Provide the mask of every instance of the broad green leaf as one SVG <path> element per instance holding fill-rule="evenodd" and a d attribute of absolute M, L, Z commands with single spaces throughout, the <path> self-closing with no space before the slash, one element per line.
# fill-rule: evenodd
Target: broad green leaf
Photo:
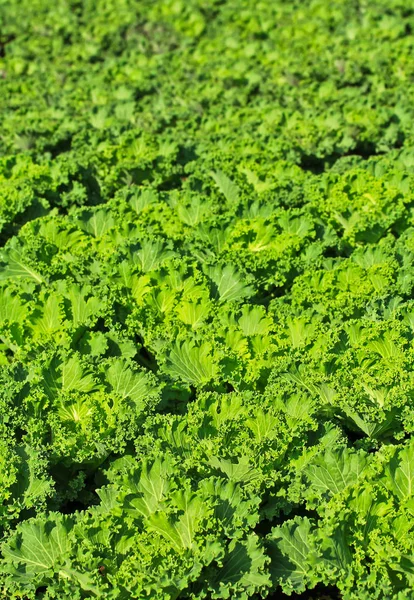
<path fill-rule="evenodd" d="M 203 493 L 214 500 L 214 511 L 215 517 L 219 520 L 221 525 L 227 529 L 227 533 L 236 531 L 241 527 L 241 523 L 247 523 L 253 527 L 258 521 L 260 517 L 257 509 L 261 501 L 260 496 L 252 496 L 247 499 L 243 497 L 243 486 L 233 481 L 225 481 L 221 478 L 212 478 L 203 480 L 201 485 Z"/>
<path fill-rule="evenodd" d="M 115 225 L 115 221 L 113 217 L 110 212 L 106 209 L 99 209 L 91 213 L 91 212 L 84 213 L 81 218 L 81 226 L 83 230 L 97 238 L 101 237 L 111 229 Z"/>
<path fill-rule="evenodd" d="M 246 167 L 240 169 L 246 176 L 248 182 L 254 187 L 255 191 L 259 194 L 267 191 L 273 188 L 273 184 L 265 181 L 262 181 L 257 174 L 253 171 Z"/>
<path fill-rule="evenodd" d="M 85 372 L 77 356 L 73 356 L 60 365 L 55 358 L 50 364 L 49 368 L 44 370 L 44 382 L 47 393 L 52 397 L 58 397 L 60 392 L 66 393 L 71 391 L 84 392 L 91 392 L 97 387 L 92 374 Z"/>
<path fill-rule="evenodd" d="M 27 507 L 41 504 L 52 489 L 52 481 L 41 471 L 41 461 L 39 452 L 28 446 L 19 445 L 15 450 L 16 454 L 19 458 L 17 478 L 16 484 L 12 487 L 13 496 L 18 497 L 24 497 L 25 503 Z"/>
<path fill-rule="evenodd" d="M 74 325 L 76 326 L 87 323 L 90 318 L 96 315 L 101 307 L 101 301 L 94 296 L 88 297 L 89 291 L 87 286 L 81 287 L 75 284 L 71 285 L 66 294 L 71 303 L 72 320 Z"/>
<path fill-rule="evenodd" d="M 117 489 L 111 486 L 106 486 L 96 490 L 96 494 L 97 494 L 100 500 L 100 504 L 93 509 L 105 515 L 112 512 L 119 504 L 118 501 L 118 497 L 119 493 Z"/>
<path fill-rule="evenodd" d="M 207 342 L 198 347 L 187 340 L 181 344 L 176 343 L 172 351 L 168 355 L 166 364 L 164 368 L 168 374 L 187 383 L 201 385 L 207 383 L 216 377 L 218 373 L 218 366 L 214 357 L 211 346 Z"/>
<path fill-rule="evenodd" d="M 77 230 L 72 231 L 63 228 L 66 223 L 65 223 L 54 220 L 41 223 L 39 233 L 45 237 L 47 241 L 53 244 L 61 250 L 67 251 L 81 242 L 82 238 L 84 234 Z"/>
<path fill-rule="evenodd" d="M 170 487 L 169 479 L 171 475 L 171 466 L 168 461 L 157 458 L 152 464 L 145 462 L 139 475 L 133 475 L 128 480 L 128 487 L 132 493 L 125 498 L 124 506 L 127 511 L 132 514 L 138 513 L 141 517 L 148 517 L 159 510 L 161 510 L 161 503 L 165 499 Z"/>
<path fill-rule="evenodd" d="M 98 598 L 102 596 L 102 588 L 98 587 L 95 583 L 93 573 L 85 573 L 78 570 L 72 567 L 68 563 L 64 563 L 66 564 L 59 570 L 59 577 L 69 579 L 78 584 L 81 589 L 92 594 Z"/>
<path fill-rule="evenodd" d="M 266 316 L 265 310 L 261 307 L 257 306 L 252 307 L 245 305 L 242 310 L 242 315 L 239 320 L 239 325 L 245 336 L 259 335 L 263 335 L 267 333 L 272 324 L 272 320 Z"/>
<path fill-rule="evenodd" d="M 262 251 L 268 248 L 272 242 L 275 237 L 275 231 L 273 226 L 269 225 L 259 224 L 254 228 L 255 234 L 255 238 L 248 243 L 248 249 L 252 252 L 257 253 Z"/>
<path fill-rule="evenodd" d="M 147 373 L 134 371 L 126 362 L 121 359 L 116 359 L 106 372 L 107 379 L 114 393 L 118 395 L 123 400 L 127 398 L 133 401 L 137 409 L 142 409 L 146 398 L 154 394 L 154 391 L 151 387 Z"/>
<path fill-rule="evenodd" d="M 344 412 L 349 419 L 362 431 L 370 438 L 377 438 L 391 431 L 395 430 L 397 424 L 398 414 L 398 409 L 397 407 L 385 412 L 383 417 L 375 420 L 370 420 L 350 408 L 345 407 Z"/>
<path fill-rule="evenodd" d="M 267 412 L 260 410 L 258 410 L 253 417 L 246 420 L 246 425 L 253 433 L 256 439 L 259 443 L 264 440 L 269 439 L 273 439 L 279 435 L 280 419 Z"/>
<path fill-rule="evenodd" d="M 270 577 L 268 567 L 269 559 L 261 545 L 258 537 L 254 534 L 250 534 L 247 539 L 238 541 L 233 539 L 228 546 L 228 552 L 225 557 L 221 566 L 215 573 L 209 582 L 209 587 L 212 591 L 211 598 L 241 598 L 250 597 L 260 590 L 264 590 L 270 586 Z"/>
<path fill-rule="evenodd" d="M 166 249 L 163 240 L 159 239 L 155 240 L 147 240 L 142 242 L 141 249 L 136 252 L 134 256 L 134 260 L 141 268 L 145 272 L 153 271 L 163 264 L 163 263 L 175 254 L 171 251 Z"/>
<path fill-rule="evenodd" d="M 386 502 L 378 501 L 373 493 L 372 486 L 368 485 L 363 489 L 358 489 L 355 495 L 349 503 L 349 506 L 361 517 L 363 517 L 364 525 L 361 531 L 362 537 L 365 545 L 369 545 L 370 534 L 378 525 L 381 518 L 385 517 L 391 512 L 392 508 L 391 504 Z"/>
<path fill-rule="evenodd" d="M 361 476 L 367 464 L 366 456 L 360 452 L 354 452 L 345 447 L 329 450 L 322 456 L 316 457 L 314 461 L 305 468 L 304 473 L 306 477 L 309 481 L 313 490 L 320 494 L 335 494 L 344 490 L 347 486 L 355 484 Z"/>
<path fill-rule="evenodd" d="M 71 390 L 75 390 L 81 392 L 87 392 L 92 391 L 95 387 L 95 383 L 92 374 L 85 374 L 84 370 L 79 360 L 75 355 L 62 364 L 61 384 L 63 392 L 67 392 Z"/>
<path fill-rule="evenodd" d="M 160 535 L 167 540 L 169 544 L 173 547 L 176 552 L 182 551 L 185 547 L 178 531 L 173 522 L 171 522 L 167 515 L 163 512 L 159 512 L 151 515 L 148 526 L 150 530 L 157 532 Z"/>
<path fill-rule="evenodd" d="M 22 322 L 27 315 L 27 309 L 18 296 L 12 294 L 11 290 L 7 288 L 0 290 L 0 323 L 8 321 L 9 323 L 18 322 Z"/>
<path fill-rule="evenodd" d="M 391 333 L 387 332 L 383 334 L 383 336 L 367 344 L 367 348 L 372 351 L 379 354 L 384 360 L 394 360 L 399 358 L 402 354 L 402 350 L 395 343 L 391 336 Z"/>
<path fill-rule="evenodd" d="M 82 398 L 73 402 L 62 402 L 62 403 L 58 410 L 58 414 L 62 421 L 71 421 L 75 423 L 79 423 L 84 426 L 88 424 L 88 418 L 94 412 L 88 402 L 84 401 Z"/>
<path fill-rule="evenodd" d="M 96 356 L 100 356 L 105 354 L 108 349 L 108 338 L 103 332 L 86 331 L 76 344 L 76 348 L 84 355 Z"/>
<path fill-rule="evenodd" d="M 233 419 L 237 419 L 238 416 L 243 414 L 245 410 L 243 404 L 242 396 L 233 392 L 232 394 L 227 394 L 209 406 L 208 411 L 212 418 L 213 425 L 217 428 L 228 425 L 226 424 Z"/>
<path fill-rule="evenodd" d="M 350 546 L 350 536 L 344 525 L 339 526 L 333 534 L 324 535 L 322 531 L 321 547 L 323 551 L 322 556 L 326 564 L 344 573 L 349 565 L 352 563 L 353 558 Z"/>
<path fill-rule="evenodd" d="M 184 205 L 179 203 L 177 206 L 177 212 L 180 220 L 184 223 L 192 227 L 196 226 L 196 225 L 202 221 L 203 217 L 209 208 L 207 204 L 206 206 L 206 201 L 200 198 L 193 198 L 190 202 Z"/>
<path fill-rule="evenodd" d="M 3 555 L 6 561 L 10 563 L 9 573 L 16 582 L 36 584 L 36 588 L 48 583 L 55 574 L 61 579 L 69 579 L 81 589 L 89 592 L 95 595 L 99 595 L 99 590 L 89 573 L 83 573 L 71 566 L 68 559 L 72 544 L 70 540 L 70 533 L 73 527 L 73 519 L 55 513 L 46 518 L 30 519 L 20 524 L 15 535 L 2 547 Z"/>
<path fill-rule="evenodd" d="M 148 520 L 148 528 L 157 532 L 165 538 L 173 547 L 177 552 L 181 552 L 186 549 L 191 549 L 195 542 L 195 535 L 199 527 L 200 523 L 210 512 L 208 507 L 202 498 L 187 490 L 177 494 L 176 497 L 177 508 L 181 510 L 182 514 L 176 519 L 172 519 L 162 512 L 158 512 L 150 516 Z"/>
<path fill-rule="evenodd" d="M 226 229 L 220 229 L 209 225 L 205 223 L 200 223 L 197 229 L 197 232 L 201 239 L 204 243 L 204 246 L 212 246 L 216 254 L 220 254 L 225 246 L 227 235 Z"/>
<path fill-rule="evenodd" d="M 273 581 L 277 584 L 287 581 L 295 592 L 300 593 L 304 591 L 308 582 L 311 569 L 309 560 L 311 555 L 311 547 L 309 539 L 312 526 L 311 521 L 305 517 L 289 521 L 280 526 L 274 528 L 268 538 L 268 550 L 271 560 L 270 570 Z"/>
<path fill-rule="evenodd" d="M 306 371 L 306 367 L 303 365 L 299 365 L 299 368 L 293 367 L 287 372 L 282 374 L 281 377 L 287 381 L 292 382 L 299 385 L 300 387 L 304 388 L 313 395 L 314 394 L 318 394 L 318 389 L 309 379 L 311 378 L 307 376 Z"/>
<path fill-rule="evenodd" d="M 177 308 L 177 313 L 180 320 L 185 323 L 192 326 L 195 329 L 201 325 L 205 320 L 209 314 L 211 306 L 209 301 L 205 300 L 200 300 L 202 301 L 196 302 L 182 301 L 180 305 Z"/>
<path fill-rule="evenodd" d="M 10 248 L 7 250 L 0 251 L 0 281 L 9 279 L 28 278 L 33 280 L 37 283 L 44 283 L 45 279 L 37 271 L 27 264 L 23 252 L 17 249 Z"/>
<path fill-rule="evenodd" d="M 243 299 L 254 294 L 254 289 L 245 283 L 232 265 L 227 265 L 223 267 L 218 266 L 210 268 L 209 275 L 216 286 L 218 296 L 221 302 L 231 302 Z"/>
<path fill-rule="evenodd" d="M 150 189 L 142 189 L 134 192 L 129 201 L 129 203 L 136 213 L 139 214 L 145 208 L 151 204 L 157 202 L 158 198 L 157 191 Z"/>
<path fill-rule="evenodd" d="M 311 232 L 312 228 L 312 221 L 308 218 L 304 216 L 302 217 L 290 217 L 287 212 L 279 219 L 279 223 L 283 230 L 290 234 L 299 236 L 300 237 L 305 237 Z"/>
<path fill-rule="evenodd" d="M 17 534 L 3 548 L 3 554 L 7 560 L 17 565 L 24 565 L 28 573 L 39 574 L 50 574 L 59 570 L 59 567 L 63 565 L 67 557 L 70 544 L 68 535 L 73 525 L 72 519 L 57 515 L 47 520 L 40 517 L 36 519 L 31 519 L 20 524 L 17 530 Z"/>
<path fill-rule="evenodd" d="M 175 294 L 173 290 L 163 289 L 158 294 L 153 294 L 151 298 L 152 300 L 152 304 L 162 313 L 169 313 L 174 306 L 175 298 Z"/>
<path fill-rule="evenodd" d="M 195 543 L 195 535 L 199 526 L 200 522 L 210 514 L 211 510 L 207 502 L 195 493 L 189 490 L 180 490 L 174 494 L 173 500 L 179 511 L 183 513 L 175 523 L 175 527 L 181 539 L 182 546 L 186 548 L 191 548 Z"/>
<path fill-rule="evenodd" d="M 411 498 L 414 492 L 414 441 L 411 441 L 408 445 L 397 453 L 391 460 L 386 471 L 386 482 L 388 486 L 397 496 L 401 500 L 407 500 Z"/>
<path fill-rule="evenodd" d="M 211 176 L 219 189 L 229 203 L 234 204 L 238 202 L 239 198 L 239 189 L 237 185 L 226 175 L 221 171 L 211 172 Z"/>
<path fill-rule="evenodd" d="M 238 482 L 249 482 L 259 477 L 259 471 L 251 465 L 247 457 L 242 457 L 234 462 L 230 460 L 217 458 L 219 457 L 210 457 L 209 463 L 214 467 L 218 469 L 228 477 L 231 481 Z"/>
<path fill-rule="evenodd" d="M 292 394 L 287 398 L 286 403 L 281 406 L 286 414 L 287 419 L 290 424 L 302 421 L 306 421 L 311 416 L 312 412 L 312 401 L 306 394 L 301 393 L 297 394 Z"/>
<path fill-rule="evenodd" d="M 298 317 L 294 318 L 289 318 L 288 321 L 289 338 L 293 348 L 296 348 L 306 344 L 309 340 L 314 332 L 315 326 L 311 324 L 307 323 L 307 319 L 303 317 Z"/>
<path fill-rule="evenodd" d="M 142 301 L 145 296 L 151 289 L 150 283 L 150 279 L 149 275 L 144 275 L 140 276 L 134 275 L 131 278 L 131 283 L 129 287 L 131 288 L 131 293 L 134 299 L 139 303 Z"/>
<path fill-rule="evenodd" d="M 49 334 L 57 330 L 61 327 L 61 309 L 58 297 L 51 294 L 42 308 L 42 312 L 40 316 L 32 320 L 33 325 L 39 334 Z"/>

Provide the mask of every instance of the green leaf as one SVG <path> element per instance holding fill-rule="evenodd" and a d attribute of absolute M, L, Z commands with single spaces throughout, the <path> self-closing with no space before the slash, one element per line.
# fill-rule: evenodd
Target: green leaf
<path fill-rule="evenodd" d="M 52 486 L 51 480 L 43 474 L 41 457 L 40 453 L 29 446 L 19 445 L 15 451 L 19 458 L 17 481 L 13 487 L 13 497 L 24 497 L 25 503 L 27 507 L 32 506 L 41 505 L 47 495 L 51 492 Z"/>
<path fill-rule="evenodd" d="M 94 510 L 105 515 L 112 512 L 118 505 L 118 495 L 119 493 L 117 489 L 111 486 L 106 486 L 96 490 L 96 492 L 100 500 L 100 504 L 94 508 Z"/>
<path fill-rule="evenodd" d="M 47 335 L 57 330 L 61 327 L 61 312 L 59 300 L 56 295 L 50 295 L 42 309 L 42 313 L 40 317 L 32 320 L 33 326 L 38 333 Z"/>
<path fill-rule="evenodd" d="M 181 321 L 191 326 L 195 329 L 197 328 L 204 322 L 208 315 L 211 307 L 209 300 L 202 300 L 198 302 L 190 301 L 183 301 L 177 308 L 177 314 Z"/>
<path fill-rule="evenodd" d="M 184 205 L 179 203 L 177 207 L 177 212 L 180 220 L 184 223 L 192 227 L 196 226 L 197 224 L 201 222 L 209 207 L 206 203 L 205 199 L 196 197 L 190 200 L 190 202 Z"/>
<path fill-rule="evenodd" d="M 326 493 L 335 494 L 344 490 L 347 486 L 355 484 L 361 476 L 367 464 L 366 456 L 361 452 L 354 452 L 345 447 L 329 450 L 322 456 L 316 457 L 313 462 L 304 469 L 304 474 L 309 481 L 313 490 L 322 495 Z"/>
<path fill-rule="evenodd" d="M 247 523 L 249 527 L 255 526 L 260 517 L 257 509 L 261 501 L 260 496 L 252 496 L 247 499 L 244 497 L 243 486 L 230 480 L 224 481 L 221 477 L 205 479 L 201 484 L 204 494 L 213 499 L 214 503 L 214 514 L 224 528 L 229 537 L 237 533 L 240 528 L 244 528 Z"/>
<path fill-rule="evenodd" d="M 174 305 L 175 299 L 175 294 L 173 290 L 164 289 L 157 294 L 152 294 L 151 299 L 154 306 L 162 313 L 167 313 L 171 311 Z"/>
<path fill-rule="evenodd" d="M 137 251 L 134 257 L 134 261 L 138 264 L 144 272 L 149 272 L 154 270 L 163 264 L 163 263 L 174 255 L 172 251 L 165 249 L 163 240 L 158 239 L 156 240 L 147 240 L 142 242 L 141 249 Z"/>
<path fill-rule="evenodd" d="M 156 532 L 167 540 L 172 547 L 178 552 L 182 551 L 185 547 L 176 528 L 165 513 L 160 512 L 153 515 L 151 515 L 148 526 L 150 530 Z"/>
<path fill-rule="evenodd" d="M 110 212 L 106 209 L 100 209 L 93 212 L 87 212 L 83 214 L 80 221 L 82 229 L 96 238 L 100 238 L 111 229 L 115 226 L 115 221 Z"/>
<path fill-rule="evenodd" d="M 276 417 L 269 413 L 258 409 L 253 418 L 246 419 L 246 425 L 252 432 L 259 443 L 267 439 L 275 439 L 279 434 L 280 418 Z"/>
<path fill-rule="evenodd" d="M 177 494 L 176 498 L 177 506 L 183 513 L 178 518 L 174 519 L 169 518 L 165 513 L 159 512 L 151 515 L 148 520 L 148 528 L 162 535 L 172 546 L 177 552 L 181 552 L 185 549 L 189 549 L 193 547 L 195 534 L 203 518 L 206 517 L 209 511 L 204 501 L 195 494 L 187 490 Z"/>
<path fill-rule="evenodd" d="M 81 392 L 90 392 L 95 388 L 95 384 L 92 374 L 84 374 L 84 370 L 79 360 L 76 356 L 73 356 L 64 363 L 63 362 L 61 373 L 61 386 L 63 391 L 67 392 L 71 390 L 75 390 Z"/>
<path fill-rule="evenodd" d="M 414 439 L 408 445 L 397 453 L 391 460 L 386 470 L 386 481 L 387 485 L 397 496 L 401 500 L 406 500 L 412 497 L 414 490 Z"/>
<path fill-rule="evenodd" d="M 312 229 L 312 222 L 309 218 L 305 217 L 297 217 L 293 218 L 288 215 L 288 213 L 286 213 L 279 219 L 279 223 L 283 230 L 290 234 L 299 236 L 300 237 L 305 237 L 309 234 Z"/>
<path fill-rule="evenodd" d="M 198 347 L 187 340 L 180 345 L 177 341 L 172 351 L 169 354 L 164 369 L 169 374 L 174 378 L 179 379 L 187 383 L 194 384 L 206 384 L 217 376 L 218 370 L 218 366 L 215 361 L 210 344 L 205 343 Z"/>
<path fill-rule="evenodd" d="M 61 221 L 52 220 L 50 221 L 42 222 L 39 229 L 39 233 L 44 236 L 46 240 L 54 245 L 61 250 L 67 251 L 80 243 L 84 235 L 80 230 L 69 230 L 63 227 L 68 224 Z"/>
<path fill-rule="evenodd" d="M 65 295 L 71 302 L 72 319 L 74 326 L 76 326 L 87 323 L 90 318 L 96 315 L 101 307 L 101 301 L 97 298 L 93 296 L 86 298 L 89 294 L 89 288 L 86 286 L 81 287 L 73 283 L 69 288 Z"/>
<path fill-rule="evenodd" d="M 223 267 L 218 266 L 210 268 L 209 273 L 210 277 L 217 287 L 217 295 L 221 302 L 231 302 L 249 297 L 254 294 L 254 289 L 245 283 L 232 265 L 227 265 Z"/>
<path fill-rule="evenodd" d="M 3 548 L 3 554 L 7 560 L 17 566 L 24 565 L 27 574 L 36 574 L 49 575 L 58 570 L 60 565 L 64 563 L 67 557 L 70 544 L 68 535 L 73 526 L 73 521 L 69 518 L 58 515 L 46 520 L 42 518 L 32 519 L 20 524 L 15 535 Z"/>
<path fill-rule="evenodd" d="M 393 431 L 397 428 L 397 420 L 399 412 L 397 407 L 393 407 L 390 411 L 385 411 L 383 418 L 378 418 L 375 420 L 369 420 L 363 416 L 359 415 L 356 411 L 348 407 L 344 407 L 344 412 L 349 419 L 362 431 L 370 438 L 378 438 L 381 436 Z"/>
<path fill-rule="evenodd" d="M 379 502 L 373 493 L 371 486 L 367 485 L 364 489 L 357 489 L 356 492 L 350 502 L 350 508 L 356 511 L 359 516 L 363 517 L 364 525 L 361 531 L 363 541 L 365 545 L 369 544 L 370 535 L 373 530 L 378 527 L 379 519 L 389 514 L 392 509 L 391 504 L 386 502 Z"/>
<path fill-rule="evenodd" d="M 144 189 L 134 192 L 129 201 L 129 203 L 135 212 L 138 214 L 145 208 L 151 204 L 157 202 L 158 198 L 156 191 L 151 189 Z"/>
<path fill-rule="evenodd" d="M 273 580 L 277 585 L 287 581 L 293 590 L 298 593 L 304 592 L 311 570 L 309 559 L 311 555 L 311 547 L 309 539 L 312 526 L 311 521 L 305 517 L 289 521 L 278 527 L 274 528 L 268 538 L 268 551 L 271 558 L 270 570 Z"/>
<path fill-rule="evenodd" d="M 10 248 L 7 250 L 3 250 L 0 254 L 0 276 L 0 280 L 27 278 L 32 279 L 37 283 L 44 283 L 45 280 L 38 272 L 28 265 L 24 258 L 23 253 L 19 250 Z"/>
<path fill-rule="evenodd" d="M 206 500 L 190 490 L 180 490 L 174 494 L 173 499 L 175 506 L 183 513 L 175 523 L 175 527 L 179 535 L 183 547 L 188 549 L 196 545 L 195 536 L 201 522 L 205 518 L 212 512 Z"/>
<path fill-rule="evenodd" d="M 208 462 L 214 467 L 218 469 L 228 477 L 231 481 L 238 482 L 248 482 L 256 479 L 259 475 L 258 470 L 251 466 L 247 457 L 242 457 L 234 462 L 230 460 L 222 459 L 212 456 Z"/>
<path fill-rule="evenodd" d="M 228 552 L 224 559 L 220 569 L 216 570 L 209 582 L 208 588 L 212 591 L 211 598 L 245 598 L 253 596 L 256 592 L 263 591 L 270 586 L 270 578 L 267 565 L 269 561 L 261 545 L 258 537 L 254 534 L 250 534 L 247 539 L 242 541 L 232 540 L 228 547 Z"/>
<path fill-rule="evenodd" d="M 308 323 L 307 324 L 307 319 L 302 317 L 297 317 L 295 318 L 289 318 L 287 322 L 288 326 L 289 334 L 289 338 L 293 348 L 296 348 L 306 344 L 311 337 L 316 326 Z"/>
<path fill-rule="evenodd" d="M 165 499 L 170 487 L 169 479 L 172 472 L 171 466 L 168 461 L 157 458 L 152 464 L 145 462 L 138 477 L 134 475 L 129 478 L 127 484 L 132 493 L 126 497 L 124 505 L 126 511 L 132 514 L 137 514 L 144 517 L 148 517 L 161 509 L 161 503 Z"/>
<path fill-rule="evenodd" d="M 322 537 L 321 541 L 322 557 L 326 565 L 334 568 L 336 572 L 341 571 L 344 573 L 349 565 L 351 564 L 353 559 L 349 544 L 350 542 L 350 534 L 346 530 L 345 526 L 341 525 L 334 533 L 325 534 L 322 529 Z"/>
<path fill-rule="evenodd" d="M 144 405 L 144 400 L 153 393 L 149 384 L 148 374 L 141 372 L 134 372 L 123 359 L 116 359 L 107 370 L 106 375 L 108 381 L 114 393 L 118 395 L 123 400 L 128 398 L 134 402 L 137 409 L 142 409 Z"/>
<path fill-rule="evenodd" d="M 245 336 L 259 335 L 263 335 L 267 333 L 272 324 L 272 320 L 266 316 L 265 310 L 260 306 L 252 307 L 248 305 L 244 305 L 242 311 L 242 315 L 239 320 L 239 325 Z"/>
<path fill-rule="evenodd" d="M 4 322 L 8 321 L 10 323 L 17 322 L 22 322 L 27 315 L 27 309 L 22 302 L 19 297 L 13 294 L 10 289 L 6 288 L 0 290 L 0 322 Z"/>
<path fill-rule="evenodd" d="M 211 172 L 211 176 L 214 180 L 217 186 L 226 199 L 229 203 L 234 204 L 238 202 L 239 198 L 239 189 L 237 185 L 226 175 L 221 171 Z"/>
<path fill-rule="evenodd" d="M 62 403 L 58 410 L 58 415 L 62 421 L 71 421 L 82 424 L 88 422 L 88 417 L 92 414 L 92 410 L 90 404 L 81 399 L 79 399 L 68 403 Z"/>
<path fill-rule="evenodd" d="M 33 584 L 37 588 L 50 582 L 54 575 L 62 579 L 71 580 L 83 590 L 99 595 L 98 587 L 94 583 L 90 574 L 80 572 L 69 564 L 69 555 L 72 545 L 70 538 L 70 534 L 73 527 L 73 519 L 53 512 L 47 519 L 42 518 L 32 519 L 19 524 L 16 534 L 3 546 L 3 556 L 10 565 L 8 569 L 12 579 L 20 583 Z"/>
<path fill-rule="evenodd" d="M 78 357 L 75 355 L 60 365 L 56 359 L 52 361 L 48 369 L 44 371 L 44 381 L 46 390 L 50 397 L 57 397 L 60 392 L 66 393 L 75 390 L 79 392 L 91 392 L 96 388 L 96 384 L 92 375 L 85 372 L 80 362 Z"/>

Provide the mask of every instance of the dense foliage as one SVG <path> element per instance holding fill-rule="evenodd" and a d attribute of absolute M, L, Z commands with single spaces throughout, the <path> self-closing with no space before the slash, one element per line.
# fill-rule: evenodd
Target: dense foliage
<path fill-rule="evenodd" d="M 1 530 L 0 589 L 4 599 L 261 599 L 275 591 L 281 597 L 323 585 L 336 587 L 344 600 L 411 599 L 414 585 L 414 173 L 414 0 L 284 0 L 251 2 L 247 0 L 0 0 L 0 526 Z"/>

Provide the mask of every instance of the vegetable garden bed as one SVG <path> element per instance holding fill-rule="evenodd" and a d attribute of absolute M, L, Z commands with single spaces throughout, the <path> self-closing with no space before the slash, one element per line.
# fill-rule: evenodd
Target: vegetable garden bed
<path fill-rule="evenodd" d="M 413 0 L 284 0 L 251 2 L 247 0 L 0 0 L 0 590 L 4 599 L 276 599 L 411 600 L 414 583 L 414 348 L 414 35 Z"/>

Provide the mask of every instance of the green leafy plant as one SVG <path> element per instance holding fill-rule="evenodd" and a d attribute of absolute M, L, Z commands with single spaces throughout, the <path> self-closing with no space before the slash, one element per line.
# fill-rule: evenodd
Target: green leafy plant
<path fill-rule="evenodd" d="M 414 147 L 412 106 L 414 5 L 408 0 L 252 2 L 220 0 L 89 0 L 85 1 L 3 0 L 0 9 L 0 596 L 17 600 L 106 598 L 110 600 L 268 598 L 324 593 L 346 600 L 410 600 L 414 583 L 414 409 L 413 344 L 414 334 Z"/>

